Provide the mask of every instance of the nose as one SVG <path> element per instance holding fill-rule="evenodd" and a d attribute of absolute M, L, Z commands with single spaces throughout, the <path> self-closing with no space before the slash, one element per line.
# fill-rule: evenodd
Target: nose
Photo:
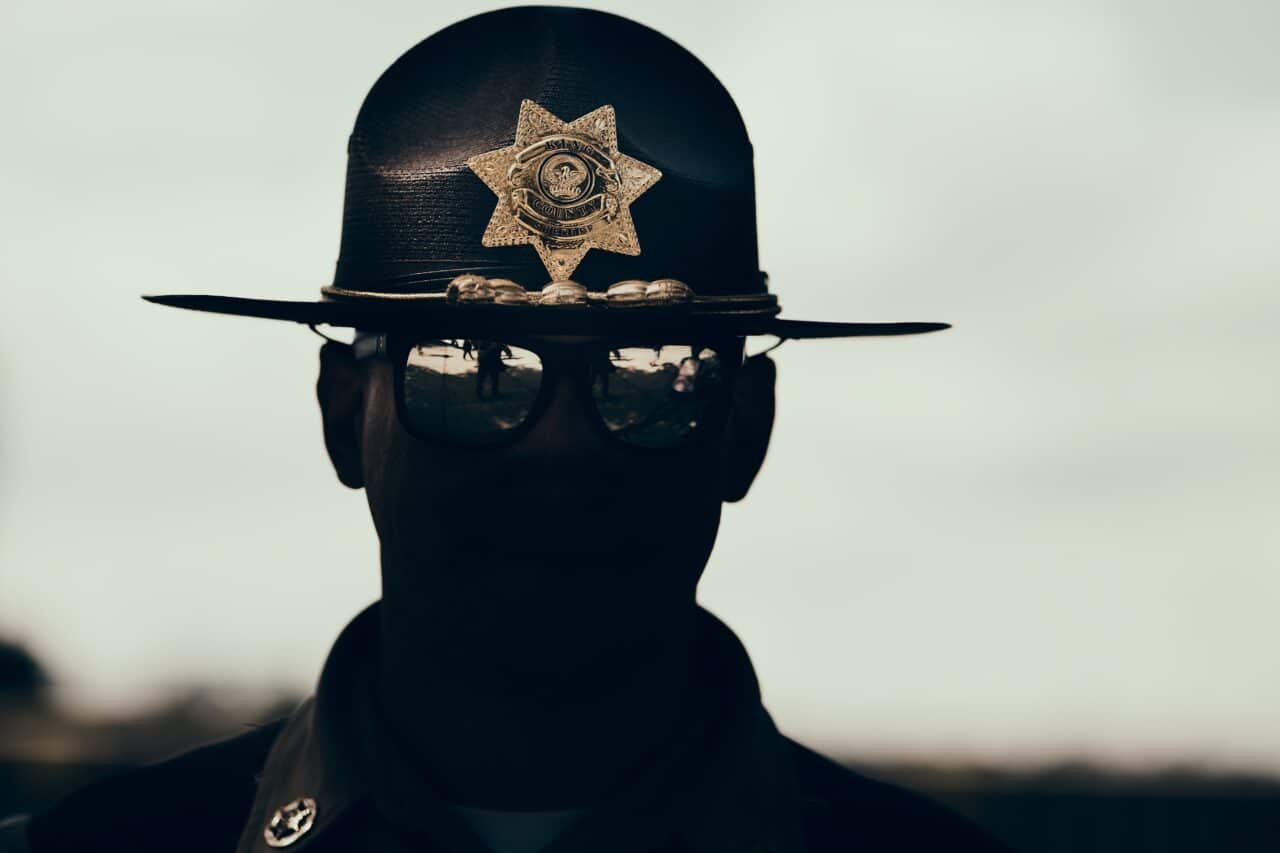
<path fill-rule="evenodd" d="M 599 450 L 603 444 L 602 438 L 588 416 L 569 378 L 562 376 L 556 379 L 547 408 L 530 430 L 511 450 L 518 452 L 566 454 L 581 454 Z"/>

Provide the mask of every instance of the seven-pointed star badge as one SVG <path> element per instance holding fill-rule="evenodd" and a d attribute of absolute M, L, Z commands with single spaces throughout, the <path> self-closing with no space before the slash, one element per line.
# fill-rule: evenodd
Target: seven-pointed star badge
<path fill-rule="evenodd" d="M 629 255 L 640 255 L 639 243 L 628 205 L 661 178 L 660 170 L 618 152 L 615 110 L 606 104 L 567 124 L 527 98 L 521 104 L 513 145 L 471 157 L 466 164 L 498 197 L 498 202 L 481 242 L 486 247 L 533 244 L 554 282 L 567 280 L 589 250 L 593 248 Z"/>

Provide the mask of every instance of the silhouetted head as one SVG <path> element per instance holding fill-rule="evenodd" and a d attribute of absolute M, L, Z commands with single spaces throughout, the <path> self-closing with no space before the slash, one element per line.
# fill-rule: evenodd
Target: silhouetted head
<path fill-rule="evenodd" d="M 429 400 L 444 405 L 443 375 L 412 376 L 396 365 L 415 356 L 393 353 L 389 358 L 358 360 L 352 347 L 328 343 L 322 348 L 318 391 L 326 445 L 339 479 L 350 488 L 364 488 L 381 544 L 385 606 L 391 620 L 431 620 L 432 630 L 472 649 L 488 651 L 515 671 L 564 672 L 662 632 L 664 621 L 682 621 L 693 611 L 695 586 L 714 544 L 722 503 L 744 497 L 765 456 L 773 419 L 775 366 L 764 356 L 742 361 L 740 340 L 725 343 L 718 356 L 725 369 L 722 411 L 696 425 L 689 440 L 665 449 L 637 448 L 601 429 L 592 395 L 601 385 L 588 369 L 599 342 L 577 339 L 543 339 L 569 367 L 546 375 L 534 416 L 503 445 L 484 448 L 463 447 L 425 432 L 397 395 L 426 377 Z M 498 390 L 476 384 L 459 386 L 468 396 L 449 397 L 453 429 L 477 407 L 482 409 L 519 395 L 519 368 L 510 369 Z M 450 354 L 458 368 L 478 377 L 476 348 L 460 346 Z M 666 383 L 679 385 L 678 369 L 667 365 Z M 616 372 L 610 400 L 626 392 Z M 627 354 L 605 350 L 618 364 Z"/>

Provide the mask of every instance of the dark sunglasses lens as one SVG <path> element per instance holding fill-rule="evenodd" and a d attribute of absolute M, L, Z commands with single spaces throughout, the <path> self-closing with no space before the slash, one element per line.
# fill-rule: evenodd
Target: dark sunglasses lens
<path fill-rule="evenodd" d="M 410 431 L 420 436 L 476 446 L 498 443 L 526 420 L 538 395 L 542 374 L 541 360 L 534 352 L 488 340 L 450 340 L 425 342 L 410 349 L 403 369 L 402 389 L 403 413 Z"/>
<path fill-rule="evenodd" d="M 686 441 L 722 395 L 724 380 L 721 356 L 711 348 L 682 345 L 666 345 L 659 347 L 626 347 L 599 352 L 592 360 L 591 383 L 594 400 L 601 417 L 613 434 L 633 445 L 651 448 L 674 447 Z"/>

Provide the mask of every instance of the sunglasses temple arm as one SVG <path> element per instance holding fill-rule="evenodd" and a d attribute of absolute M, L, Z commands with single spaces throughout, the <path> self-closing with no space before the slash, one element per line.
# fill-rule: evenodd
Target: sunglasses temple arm
<path fill-rule="evenodd" d="M 767 355 L 777 349 L 790 340 L 788 337 L 779 336 L 777 341 L 760 352 L 749 355 L 746 355 L 744 350 L 744 355 L 746 359 L 755 358 Z"/>

